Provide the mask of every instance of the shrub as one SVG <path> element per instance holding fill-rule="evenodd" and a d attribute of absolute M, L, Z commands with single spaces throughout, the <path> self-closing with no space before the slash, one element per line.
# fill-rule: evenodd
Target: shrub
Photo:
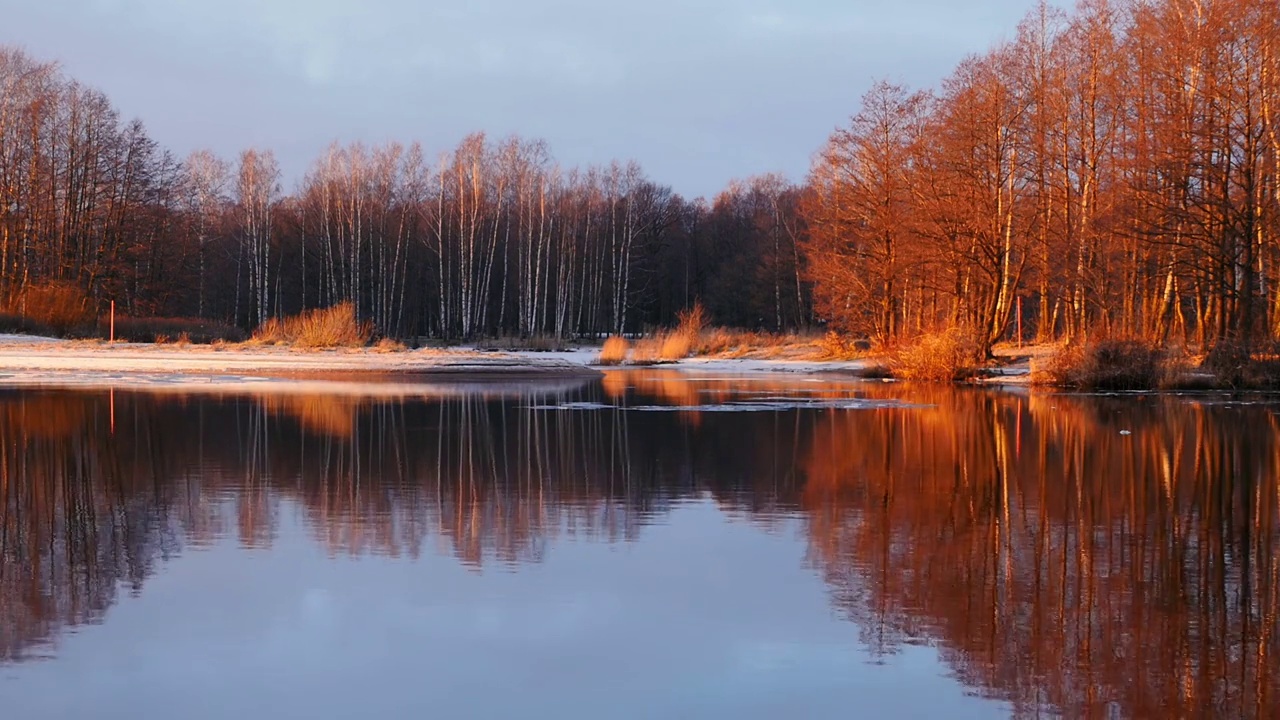
<path fill-rule="evenodd" d="M 1241 387 L 1248 384 L 1252 356 L 1248 349 L 1238 343 L 1221 342 L 1212 348 L 1206 355 L 1201 363 L 1201 369 L 1209 373 L 1217 384 L 1227 387 Z"/>
<path fill-rule="evenodd" d="M 962 328 L 952 327 L 941 332 L 926 334 L 915 339 L 914 343 L 902 347 L 888 357 L 888 367 L 897 379 L 927 382 L 949 382 L 970 377 L 976 372 L 983 360 L 981 345 L 971 333 Z"/>
<path fill-rule="evenodd" d="M 58 334 L 53 328 L 35 320 L 21 315 L 8 313 L 0 313 L 0 332 L 39 336 L 52 336 Z"/>
<path fill-rule="evenodd" d="M 536 335 L 525 340 L 525 349 L 538 352 L 552 352 L 559 351 L 564 349 L 564 344 L 560 338 L 549 335 Z"/>
<path fill-rule="evenodd" d="M 606 339 L 596 360 L 596 364 L 612 366 L 621 364 L 625 360 L 630 347 L 627 340 L 619 336 L 612 336 Z"/>
<path fill-rule="evenodd" d="M 1280 354 L 1275 347 L 1261 348 L 1256 354 L 1248 347 L 1237 343 L 1220 342 L 1206 355 L 1199 368 L 1216 387 L 1236 389 L 1280 389 Z"/>
<path fill-rule="evenodd" d="M 173 338 L 186 338 L 187 343 L 208 344 L 218 340 L 237 342 L 244 340 L 246 334 L 238 328 L 218 321 L 197 318 L 123 317 L 117 316 L 115 330 L 117 340 L 124 336 L 130 337 L 139 342 L 148 342 L 162 344 Z M 110 332 L 109 321 L 100 318 L 97 328 L 97 335 L 106 339 Z"/>
<path fill-rule="evenodd" d="M 562 339 L 551 335 L 534 335 L 529 337 L 509 336 L 477 340 L 474 344 L 474 349 L 482 351 L 517 351 L 550 352 L 559 351 L 565 349 L 565 344 Z"/>
<path fill-rule="evenodd" d="M 819 357 L 823 359 L 834 359 L 838 360 L 851 359 L 859 356 L 863 352 L 858 348 L 858 343 L 835 331 L 829 331 L 817 343 Z"/>
<path fill-rule="evenodd" d="M 368 344 L 373 332 L 371 323 L 358 321 L 353 303 L 343 303 L 329 308 L 306 311 L 298 315 L 282 319 L 268 319 L 253 334 L 253 342 L 267 344 L 287 344 L 302 348 L 362 347 Z"/>
<path fill-rule="evenodd" d="M 29 286 L 20 290 L 11 298 L 6 308 L 8 314 L 20 317 L 32 322 L 34 327 L 41 327 L 47 330 L 48 334 L 65 335 L 93 327 L 95 318 L 94 311 L 85 293 L 78 287 L 68 283 L 54 283 Z"/>
<path fill-rule="evenodd" d="M 1084 390 L 1152 390 L 1161 387 L 1170 377 L 1171 362 L 1166 353 L 1155 344 L 1136 340 L 1105 340 L 1085 345 L 1068 345 L 1032 366 L 1032 383 L 1049 384 Z"/>

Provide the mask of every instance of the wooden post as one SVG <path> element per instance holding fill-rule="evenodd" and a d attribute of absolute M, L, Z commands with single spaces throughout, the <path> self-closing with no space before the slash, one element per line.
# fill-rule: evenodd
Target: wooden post
<path fill-rule="evenodd" d="M 115 302 L 113 299 L 110 304 L 110 318 L 109 341 L 110 343 L 114 343 L 115 339 Z"/>

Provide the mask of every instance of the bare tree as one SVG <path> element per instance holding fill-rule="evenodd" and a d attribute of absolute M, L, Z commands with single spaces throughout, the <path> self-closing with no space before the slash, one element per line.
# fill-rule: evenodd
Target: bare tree
<path fill-rule="evenodd" d="M 274 313 L 270 300 L 271 276 L 272 214 L 280 193 L 279 179 L 280 172 L 272 152 L 250 149 L 241 154 L 236 187 L 241 240 L 248 267 L 249 304 L 248 311 L 252 325 L 259 325 Z"/>
<path fill-rule="evenodd" d="M 228 200 L 227 193 L 230 177 L 230 165 L 206 149 L 191 153 L 183 164 L 183 208 L 190 218 L 197 248 L 198 262 L 197 315 L 204 318 L 206 310 L 206 293 L 208 270 L 208 246 L 212 237 L 221 231 L 222 220 Z"/>

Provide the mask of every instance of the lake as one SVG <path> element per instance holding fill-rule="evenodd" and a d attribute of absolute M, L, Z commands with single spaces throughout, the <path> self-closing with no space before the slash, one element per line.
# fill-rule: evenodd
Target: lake
<path fill-rule="evenodd" d="M 1280 688 L 1280 399 L 1257 396 L 1084 396 L 802 378 L 713 378 L 652 370 L 574 382 L 444 385 L 408 397 L 385 392 L 351 395 L 29 390 L 0 392 L 0 707 L 12 718 L 689 717 L 1274 717 Z"/>

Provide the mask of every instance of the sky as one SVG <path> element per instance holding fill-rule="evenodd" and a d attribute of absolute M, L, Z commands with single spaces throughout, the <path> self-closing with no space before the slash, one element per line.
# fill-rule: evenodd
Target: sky
<path fill-rule="evenodd" d="M 605 543 L 585 532 L 559 531 L 547 540 L 542 563 L 468 568 L 427 544 L 420 558 L 327 556 L 316 539 L 331 530 L 298 526 L 309 513 L 287 501 L 278 505 L 279 533 L 270 550 L 236 550 L 233 539 L 162 562 L 137 595 L 120 598 L 102 621 L 60 636 L 51 660 L 0 667 L 0 698 L 8 717 L 121 719 L 180 716 L 186 720 L 267 717 L 339 718 L 506 717 L 713 718 L 838 717 L 854 708 L 874 717 L 944 717 L 961 720 L 1010 715 L 1013 710 L 965 685 L 953 672 L 955 661 L 936 648 L 906 642 L 887 655 L 873 655 L 860 640 L 861 630 L 831 609 L 829 588 L 807 558 L 806 533 L 799 520 L 779 521 L 771 532 L 745 522 L 730 522 L 712 500 L 681 504 L 626 543 Z"/>
<path fill-rule="evenodd" d="M 933 87 L 965 56 L 1012 37 L 1035 0 L 532 0 L 0 0 L 0 43 L 19 46 L 38 59 L 59 61 L 70 76 L 106 92 L 125 118 L 141 118 L 154 140 L 180 156 L 204 147 L 230 159 L 248 147 L 274 150 L 291 187 L 331 142 L 421 142 L 429 157 L 451 149 L 471 131 L 545 139 L 559 162 L 575 166 L 635 158 L 652 179 L 688 197 L 715 195 L 729 180 L 774 171 L 800 181 L 820 144 L 857 109 L 859 97 L 881 77 L 916 87 Z"/>

